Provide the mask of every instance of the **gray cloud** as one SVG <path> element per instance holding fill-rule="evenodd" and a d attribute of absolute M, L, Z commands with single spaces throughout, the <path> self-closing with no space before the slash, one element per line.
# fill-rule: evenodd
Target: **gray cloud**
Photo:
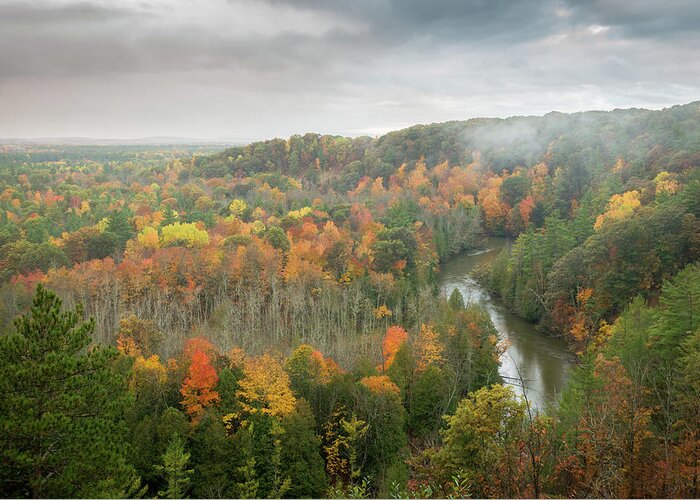
<path fill-rule="evenodd" d="M 37 2 L 0 0 L 0 129 L 0 136 L 92 135 L 132 137 L 142 135 L 255 138 L 313 130 L 338 133 L 378 132 L 415 123 L 467 118 L 480 115 L 495 116 L 631 106 L 658 107 L 699 98 L 700 67 L 693 49 L 700 41 L 700 10 L 693 1 L 653 2 L 546 0 L 526 2 L 475 0 L 196 0 L 175 3 L 164 0 L 58 0 Z"/>
<path fill-rule="evenodd" d="M 73 4 L 61 4 L 49 5 L 38 3 L 11 2 L 0 4 L 0 20 L 6 28 L 18 25 L 27 25 L 31 26 L 46 25 L 110 22 L 118 18 L 135 16 L 137 11 L 119 6 L 99 5 L 86 2 L 80 2 Z"/>
<path fill-rule="evenodd" d="M 695 35 L 700 25 L 700 9 L 696 0 L 667 0 L 660 2 L 653 0 L 640 0 L 632 2 L 623 0 L 602 0 L 580 1 L 570 0 L 566 3 L 572 11 L 572 17 L 582 22 L 604 26 L 609 26 L 619 31 L 620 35 L 624 37 L 647 38 L 676 38 L 688 35 Z"/>

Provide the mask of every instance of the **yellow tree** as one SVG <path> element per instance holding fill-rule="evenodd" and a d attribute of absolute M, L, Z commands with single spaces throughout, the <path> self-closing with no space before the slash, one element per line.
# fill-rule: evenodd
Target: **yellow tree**
<path fill-rule="evenodd" d="M 419 338 L 416 346 L 418 351 L 417 364 L 419 370 L 423 370 L 432 364 L 439 364 L 443 362 L 444 347 L 440 341 L 439 337 L 433 326 L 428 324 L 422 324 Z"/>
<path fill-rule="evenodd" d="M 261 412 L 276 417 L 283 417 L 293 412 L 296 400 L 291 390 L 289 378 L 281 363 L 270 354 L 266 353 L 259 357 L 246 359 L 244 366 L 244 377 L 239 383 L 239 388 L 237 395 L 241 401 L 243 410 L 249 413 Z"/>
<path fill-rule="evenodd" d="M 641 204 L 639 191 L 634 190 L 625 192 L 621 195 L 613 195 L 610 199 L 608 203 L 606 212 L 598 216 L 594 225 L 594 229 L 599 230 L 605 222 L 620 220 L 630 217 Z"/>
<path fill-rule="evenodd" d="M 229 206 L 229 210 L 234 217 L 240 218 L 245 211 L 248 207 L 245 201 L 240 199 L 234 199 Z"/>
<path fill-rule="evenodd" d="M 145 228 L 138 234 L 137 238 L 138 242 L 142 247 L 150 249 L 159 249 L 159 238 L 158 231 L 154 228 L 149 226 Z"/>
<path fill-rule="evenodd" d="M 203 246 L 209 243 L 209 235 L 205 229 L 199 229 L 195 223 L 182 223 L 176 222 L 162 228 L 161 239 L 162 246 L 177 246 L 198 247 Z"/>

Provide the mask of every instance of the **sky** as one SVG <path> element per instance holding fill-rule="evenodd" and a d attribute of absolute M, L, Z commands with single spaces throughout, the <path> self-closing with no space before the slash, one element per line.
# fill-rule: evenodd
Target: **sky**
<path fill-rule="evenodd" d="M 411 125 L 484 116 L 494 117 L 636 107 L 657 109 L 700 99 L 700 3 L 695 0 L 531 0 L 172 0 L 0 0 L 0 138 L 63 137 L 121 138 L 168 136 L 218 140 L 246 141 L 309 132 L 373 136 Z"/>

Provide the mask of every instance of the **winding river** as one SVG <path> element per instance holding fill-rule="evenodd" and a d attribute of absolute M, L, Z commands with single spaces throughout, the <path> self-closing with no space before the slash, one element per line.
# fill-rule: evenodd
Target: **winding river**
<path fill-rule="evenodd" d="M 465 304 L 477 303 L 486 309 L 501 338 L 508 341 L 510 346 L 502 357 L 499 371 L 505 382 L 514 387 L 517 393 L 526 395 L 533 407 L 542 409 L 547 403 L 555 403 L 568 378 L 569 371 L 574 363 L 574 358 L 563 341 L 548 336 L 536 330 L 535 325 L 528 322 L 509 311 L 500 300 L 492 296 L 469 275 L 475 267 L 491 262 L 508 242 L 505 238 L 485 238 L 484 250 L 460 253 L 441 265 L 440 282 L 441 289 L 448 297 L 456 287 L 462 293 Z M 525 382 L 524 386 L 518 381 L 522 378 Z"/>

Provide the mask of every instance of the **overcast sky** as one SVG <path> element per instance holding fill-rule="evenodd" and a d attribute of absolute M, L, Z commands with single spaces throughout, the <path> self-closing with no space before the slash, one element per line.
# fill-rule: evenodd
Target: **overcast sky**
<path fill-rule="evenodd" d="M 61 137 L 76 136 L 120 138 L 159 136 L 247 140 L 315 131 L 348 135 L 377 134 L 415 124 L 485 116 L 504 116 L 623 107 L 659 108 L 700 99 L 700 2 L 693 0 L 527 1 L 503 0 L 85 0 L 28 1 L 0 0 L 0 137 Z"/>

